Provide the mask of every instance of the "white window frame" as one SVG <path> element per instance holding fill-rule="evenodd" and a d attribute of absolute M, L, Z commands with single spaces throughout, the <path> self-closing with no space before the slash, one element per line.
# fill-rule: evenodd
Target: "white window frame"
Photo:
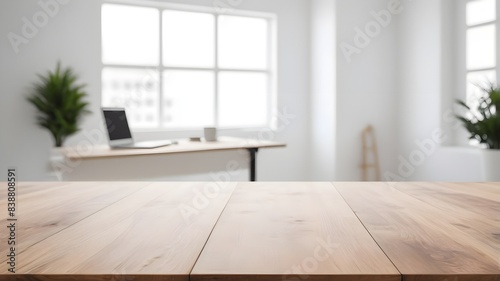
<path fill-rule="evenodd" d="M 499 31 L 500 27 L 499 22 L 499 15 L 500 15 L 499 11 L 500 1 L 496 0 L 496 15 L 497 15 L 495 20 L 478 24 L 469 26 L 466 23 L 466 7 L 468 3 L 473 2 L 479 0 L 464 0 L 463 5 L 463 19 L 465 29 L 462 31 L 464 38 L 466 38 L 467 32 L 471 29 L 483 26 L 494 25 L 496 30 L 496 62 L 494 67 L 477 69 L 469 69 L 465 65 L 466 78 L 469 73 L 496 70 L 496 81 L 500 83 L 500 73 L 499 69 L 500 63 L 500 55 L 498 55 L 499 46 L 500 40 Z M 464 49 L 465 50 L 464 57 L 466 57 L 466 47 Z"/>
<path fill-rule="evenodd" d="M 159 60 L 157 66 L 153 66 L 122 64 L 104 64 L 101 58 L 101 71 L 105 68 L 134 69 L 153 70 L 159 72 L 159 102 L 160 106 L 159 111 L 160 120 L 159 127 L 155 128 L 133 128 L 137 132 L 161 132 L 192 131 L 197 128 L 168 128 L 164 126 L 163 113 L 164 109 L 163 94 L 163 72 L 170 70 L 205 71 L 213 71 L 214 75 L 214 93 L 215 97 L 214 104 L 214 119 L 215 127 L 224 130 L 249 131 L 271 130 L 275 131 L 278 127 L 278 121 L 276 117 L 278 108 L 277 89 L 278 80 L 277 67 L 277 15 L 270 13 L 216 7 L 199 6 L 151 1 L 121 0 L 107 0 L 102 2 L 101 6 L 107 4 L 112 4 L 132 6 L 154 8 L 159 10 L 159 37 Z M 214 67 L 201 68 L 197 67 L 172 67 L 163 65 L 163 10 L 171 10 L 211 14 L 215 17 L 214 24 L 215 39 L 214 54 Z M 241 72 L 263 73 L 268 76 L 268 92 L 267 97 L 268 101 L 267 116 L 267 124 L 259 127 L 219 127 L 218 112 L 219 80 L 219 73 L 224 71 Z M 268 41 L 267 52 L 268 56 L 267 69 L 247 69 L 221 68 L 218 64 L 218 17 L 223 15 L 246 17 L 259 18 L 267 20 L 269 25 L 268 34 Z"/>
<path fill-rule="evenodd" d="M 450 25 L 444 25 L 452 30 L 443 29 L 442 32 L 452 32 L 453 36 L 445 37 L 451 40 L 451 42 L 443 42 L 443 54 L 450 50 L 454 50 L 451 57 L 447 57 L 443 60 L 444 66 L 444 74 L 449 73 L 452 83 L 451 87 L 444 85 L 445 92 L 451 91 L 454 94 L 446 95 L 443 100 L 447 106 L 442 108 L 444 114 L 454 107 L 456 99 L 467 100 L 467 75 L 472 72 L 496 70 L 496 82 L 500 87 L 500 0 L 496 0 L 496 20 L 471 26 L 468 26 L 466 17 L 467 13 L 467 3 L 477 0 L 449 0 L 445 8 L 454 10 L 449 14 L 453 17 Z M 473 69 L 469 70 L 467 67 L 467 31 L 471 28 L 493 24 L 496 26 L 496 67 L 480 69 Z M 454 136 L 445 143 L 452 146 L 456 145 L 466 147 L 471 147 L 468 139 L 469 133 L 464 129 L 456 131 L 455 123 L 451 126 L 447 120 L 442 120 L 443 127 L 446 134 Z M 449 119 L 449 116 L 444 119 Z"/>

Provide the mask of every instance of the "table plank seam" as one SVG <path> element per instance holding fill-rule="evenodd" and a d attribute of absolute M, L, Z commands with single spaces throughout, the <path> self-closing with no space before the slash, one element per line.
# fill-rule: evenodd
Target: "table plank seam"
<path fill-rule="evenodd" d="M 498 222 L 500 183 L 487 187 L 466 184 L 365 182 L 361 183 L 336 182 L 312 183 L 231 183 L 217 191 L 202 182 L 189 183 L 107 182 L 63 183 L 68 189 L 59 189 L 62 183 L 32 184 L 21 199 L 28 208 L 18 232 L 20 264 L 16 262 L 17 277 L 2 267 L 0 281 L 29 280 L 90 281 L 118 279 L 139 279 L 145 281 L 292 281 L 329 281 L 333 280 L 352 281 L 500 281 Z M 492 201 L 484 190 L 491 192 Z"/>
<path fill-rule="evenodd" d="M 238 182 L 236 185 L 231 192 L 231 193 L 225 204 L 223 209 L 220 212 L 210 232 L 207 237 L 205 242 L 197 257 L 190 270 L 189 269 L 188 279 L 191 280 L 191 276 L 193 275 L 193 271 L 198 262 L 198 261 L 204 250 L 211 236 L 221 217 L 229 203 L 235 191 L 239 184 Z"/>
<path fill-rule="evenodd" d="M 379 244 L 365 225 L 358 215 L 354 210 L 349 203 L 344 197 L 342 193 L 338 190 L 333 182 L 330 182 L 333 187 L 334 188 L 335 188 L 342 198 L 347 205 L 351 210 L 363 227 L 367 232 L 375 243 L 384 254 L 394 267 L 399 273 L 401 281 L 404 281 L 404 277 L 402 273 L 392 260 L 385 251 Z"/>
<path fill-rule="evenodd" d="M 83 217 L 79 220 L 75 221 L 74 223 L 70 224 L 63 228 L 40 240 L 36 242 L 24 249 L 20 249 L 18 255 L 22 254 L 23 253 L 32 247 L 38 244 L 63 231 L 68 229 L 73 226 L 90 217 L 119 202 L 135 194 L 146 187 L 152 184 L 150 182 L 142 187 L 133 192 L 128 195 L 125 196 L 114 202 L 99 209 L 94 212 L 87 215 L 87 216 Z"/>

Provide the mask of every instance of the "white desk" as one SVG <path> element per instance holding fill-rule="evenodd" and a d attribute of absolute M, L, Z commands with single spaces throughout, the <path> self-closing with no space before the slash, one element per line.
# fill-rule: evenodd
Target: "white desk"
<path fill-rule="evenodd" d="M 250 155 L 250 181 L 256 181 L 256 157 L 257 153 L 260 148 L 272 148 L 285 147 L 286 144 L 277 142 L 225 137 L 221 137 L 215 142 L 192 142 L 188 140 L 181 140 L 178 144 L 152 149 L 111 149 L 107 146 L 99 146 L 93 147 L 91 151 L 80 152 L 75 148 L 68 147 L 64 149 L 64 156 L 71 161 L 83 161 L 89 159 L 100 159 L 107 158 L 128 157 L 154 155 L 163 155 L 167 156 L 170 154 L 189 153 L 211 151 L 222 151 L 246 149 Z"/>

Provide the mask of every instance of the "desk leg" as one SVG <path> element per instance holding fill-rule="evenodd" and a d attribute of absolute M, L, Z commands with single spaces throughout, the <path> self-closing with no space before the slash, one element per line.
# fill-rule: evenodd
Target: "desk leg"
<path fill-rule="evenodd" d="M 256 182 L 256 153 L 258 152 L 258 148 L 248 148 L 248 150 L 250 154 L 250 181 L 254 182 L 255 180 Z"/>

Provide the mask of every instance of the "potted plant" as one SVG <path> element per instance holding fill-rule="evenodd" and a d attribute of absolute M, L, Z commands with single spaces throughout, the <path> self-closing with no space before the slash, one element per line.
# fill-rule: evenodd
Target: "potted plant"
<path fill-rule="evenodd" d="M 500 94 L 500 88 L 491 84 L 485 88 L 480 87 L 485 94 L 484 96 L 477 99 L 474 107 L 469 107 L 464 101 L 458 100 L 458 104 L 466 110 L 466 114 L 456 116 L 462 122 L 464 126 L 470 134 L 470 139 L 474 139 L 478 141 L 486 147 L 483 151 L 483 160 L 485 176 L 485 181 L 500 181 Z"/>
<path fill-rule="evenodd" d="M 83 115 L 91 112 L 87 109 L 89 104 L 83 100 L 88 95 L 82 90 L 85 86 L 76 84 L 77 77 L 70 68 L 62 69 L 59 62 L 54 73 L 49 71 L 46 75 L 39 75 L 40 81 L 34 85 L 33 93 L 28 97 L 28 101 L 35 106 L 37 110 L 37 125 L 48 130 L 54 139 L 56 147 L 61 147 L 66 139 L 80 130 L 80 122 Z"/>

